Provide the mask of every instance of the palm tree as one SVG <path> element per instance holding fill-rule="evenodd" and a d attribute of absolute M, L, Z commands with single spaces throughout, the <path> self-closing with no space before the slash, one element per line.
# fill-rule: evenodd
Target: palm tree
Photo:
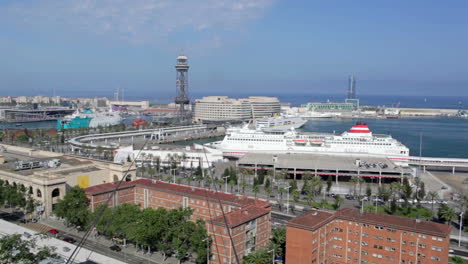
<path fill-rule="evenodd" d="M 234 179 L 230 179 L 229 182 L 231 193 L 233 193 L 233 187 L 234 187 L 236 183 Z"/>
<path fill-rule="evenodd" d="M 297 202 L 299 200 L 300 196 L 300 194 L 298 190 L 296 189 L 295 188 L 292 192 L 293 199 Z"/>
<path fill-rule="evenodd" d="M 307 196 L 307 199 L 310 206 L 311 204 L 314 199 L 314 193 L 312 192 L 308 192 L 306 198 Z"/>
<path fill-rule="evenodd" d="M 351 179 L 351 181 L 354 185 L 354 195 L 356 195 L 356 187 L 359 186 L 359 196 L 361 196 L 362 184 L 364 181 L 361 177 L 355 176 L 354 175 Z"/>
<path fill-rule="evenodd" d="M 254 185 L 253 187 L 253 191 L 255 195 L 255 199 L 257 199 L 257 195 L 259 191 L 259 186 L 258 185 Z"/>
<path fill-rule="evenodd" d="M 442 218 L 446 221 L 448 225 L 450 225 L 452 221 L 456 216 L 456 214 L 453 208 L 449 207 L 446 208 L 446 209 L 441 212 L 441 214 Z"/>
<path fill-rule="evenodd" d="M 278 191 L 280 195 L 280 204 L 282 204 L 283 193 L 287 190 L 283 187 L 279 187 Z"/>
<path fill-rule="evenodd" d="M 242 191 L 244 194 L 245 190 L 246 186 L 247 188 L 247 183 L 244 179 L 240 184 L 241 189 L 242 187 Z"/>
<path fill-rule="evenodd" d="M 267 192 L 268 198 L 269 198 L 272 192 L 272 191 L 271 187 L 267 187 L 265 190 L 266 194 Z"/>
<path fill-rule="evenodd" d="M 433 212 L 434 208 L 434 200 L 438 198 L 438 193 L 435 191 L 430 191 L 428 194 L 429 199 L 430 197 L 431 202 L 431 206 L 433 207 L 431 209 Z"/>
<path fill-rule="evenodd" d="M 344 199 L 339 195 L 336 195 L 334 199 L 335 200 L 334 203 L 334 207 L 336 210 L 340 208 L 341 204 L 342 203 Z"/>
<path fill-rule="evenodd" d="M 322 186 L 322 181 L 320 176 L 314 176 L 311 181 L 312 190 L 314 193 L 314 195 L 316 195 L 321 192 Z"/>

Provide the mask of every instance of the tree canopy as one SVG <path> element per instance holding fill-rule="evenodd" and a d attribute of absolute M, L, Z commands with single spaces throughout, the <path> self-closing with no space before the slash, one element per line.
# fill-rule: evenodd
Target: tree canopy
<path fill-rule="evenodd" d="M 68 190 L 63 200 L 59 200 L 54 211 L 57 216 L 64 218 L 67 222 L 76 226 L 82 229 L 86 227 L 89 222 L 90 218 L 90 213 L 88 208 L 89 202 L 83 189 L 79 186 L 75 186 Z"/>
<path fill-rule="evenodd" d="M 58 256 L 55 252 L 55 248 L 47 247 L 41 247 L 37 246 L 35 239 L 23 240 L 20 234 L 15 234 L 13 235 L 8 235 L 0 237 L 0 263 L 15 263 L 34 264 L 49 259 L 58 259 Z"/>
<path fill-rule="evenodd" d="M 102 214 L 96 226 L 97 231 L 110 238 L 116 237 L 129 240 L 144 249 L 160 251 L 165 257 L 170 256 L 174 256 L 180 261 L 192 254 L 196 256 L 197 263 L 204 263 L 207 258 L 207 241 L 209 246 L 211 242 L 208 236 L 204 221 L 200 219 L 195 222 L 191 221 L 192 209 L 188 208 L 181 208 L 169 210 L 162 207 L 156 209 L 148 208 L 141 210 L 138 205 L 128 204 L 123 204 L 112 208 L 108 208 L 103 205 L 97 207 L 94 214 Z"/>

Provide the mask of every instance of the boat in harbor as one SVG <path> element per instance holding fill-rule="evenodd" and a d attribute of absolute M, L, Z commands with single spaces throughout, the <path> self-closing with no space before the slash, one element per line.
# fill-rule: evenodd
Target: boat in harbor
<path fill-rule="evenodd" d="M 286 132 L 292 128 L 296 129 L 301 128 L 308 121 L 300 117 L 294 116 L 274 116 L 276 117 L 271 117 L 259 119 L 255 120 L 255 125 L 256 129 L 268 132 Z"/>
<path fill-rule="evenodd" d="M 334 134 L 314 133 L 299 133 L 293 129 L 285 133 L 273 132 L 267 132 L 256 129 L 250 129 L 246 127 L 240 128 L 228 128 L 224 140 L 208 144 L 212 147 L 223 151 L 223 155 L 227 157 L 240 157 L 248 153 L 318 153 L 338 155 L 346 155 L 359 154 L 385 157 L 403 164 L 408 161 L 409 149 L 404 145 L 389 135 L 377 134 L 373 134 L 366 123 L 359 122 L 350 129 L 338 135 Z"/>
<path fill-rule="evenodd" d="M 334 113 L 322 112 L 310 111 L 306 111 L 308 112 L 303 113 L 302 117 L 305 118 L 329 118 L 338 117 L 342 114 L 338 113 Z"/>
<path fill-rule="evenodd" d="M 90 109 L 86 109 L 80 112 L 79 109 L 71 115 L 65 116 L 63 120 L 57 120 L 57 129 L 60 130 L 67 129 L 86 128 L 88 127 L 93 128 L 102 126 L 103 127 L 121 124 L 123 120 L 119 113 L 110 111 L 108 112 L 94 112 Z"/>

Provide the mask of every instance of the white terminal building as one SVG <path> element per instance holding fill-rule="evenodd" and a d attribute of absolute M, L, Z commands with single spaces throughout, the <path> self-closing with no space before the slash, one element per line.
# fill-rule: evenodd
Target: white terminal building
<path fill-rule="evenodd" d="M 137 167 L 146 166 L 156 166 L 159 160 L 160 167 L 170 167 L 175 163 L 180 168 L 196 168 L 199 166 L 204 169 L 212 167 L 214 162 L 218 162 L 223 160 L 223 151 L 196 144 L 189 146 L 163 145 L 154 145 L 146 146 L 142 149 L 142 144 L 135 144 L 128 146 L 122 147 L 115 151 L 114 158 L 114 162 L 123 163 L 129 159 L 134 160 Z"/>
<path fill-rule="evenodd" d="M 230 98 L 226 96 L 208 96 L 195 100 L 194 122 L 211 122 L 234 121 L 253 119 L 272 116 L 272 115 L 281 113 L 281 105 L 279 100 L 277 97 L 253 96 L 246 98 Z"/>

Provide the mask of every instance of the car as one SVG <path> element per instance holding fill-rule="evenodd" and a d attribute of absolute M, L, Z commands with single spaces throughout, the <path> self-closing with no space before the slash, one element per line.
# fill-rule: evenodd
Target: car
<path fill-rule="evenodd" d="M 73 238 L 69 237 L 64 237 L 62 240 L 64 241 L 72 244 L 76 242 L 77 241 Z"/>
<path fill-rule="evenodd" d="M 47 232 L 54 234 L 58 234 L 60 232 L 56 229 L 51 229 Z"/>
<path fill-rule="evenodd" d="M 113 245 L 109 247 L 109 249 L 116 252 L 120 252 L 121 250 L 121 248 L 120 247 L 116 245 Z"/>

